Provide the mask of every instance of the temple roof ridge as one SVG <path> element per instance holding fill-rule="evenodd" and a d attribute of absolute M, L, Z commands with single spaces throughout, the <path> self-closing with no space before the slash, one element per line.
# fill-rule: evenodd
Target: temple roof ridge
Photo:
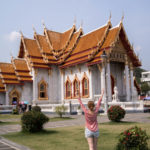
<path fill-rule="evenodd" d="M 105 24 L 97 28 L 92 30 L 93 31 L 90 31 L 85 34 L 80 37 L 82 37 L 86 36 L 98 30 L 107 26 L 108 26 L 108 23 Z"/>

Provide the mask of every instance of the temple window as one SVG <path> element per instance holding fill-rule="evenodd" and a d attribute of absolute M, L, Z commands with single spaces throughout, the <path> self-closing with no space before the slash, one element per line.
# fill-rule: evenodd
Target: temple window
<path fill-rule="evenodd" d="M 73 80 L 74 93 L 74 98 L 78 98 L 80 90 L 80 83 L 76 75 L 74 82 Z"/>
<path fill-rule="evenodd" d="M 89 97 L 89 82 L 88 78 L 84 72 L 84 77 L 82 79 L 82 96 L 85 97 Z"/>
<path fill-rule="evenodd" d="M 72 90 L 71 89 L 72 85 L 70 80 L 69 77 L 68 78 L 65 85 L 66 89 L 66 98 L 71 98 L 71 92 Z"/>
<path fill-rule="evenodd" d="M 47 83 L 43 80 L 39 82 L 39 87 L 38 85 L 39 89 L 38 87 L 39 91 L 39 99 L 48 99 L 47 94 Z"/>

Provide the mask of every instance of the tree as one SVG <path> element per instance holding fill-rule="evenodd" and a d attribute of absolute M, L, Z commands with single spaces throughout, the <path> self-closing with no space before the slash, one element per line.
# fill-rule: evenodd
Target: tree
<path fill-rule="evenodd" d="M 150 92 L 150 87 L 147 82 L 143 82 L 142 84 L 141 82 L 141 89 L 143 94 L 146 95 L 149 90 Z"/>
<path fill-rule="evenodd" d="M 141 76 L 142 72 L 143 72 L 147 71 L 139 67 L 138 67 L 134 69 L 134 75 L 138 84 L 141 84 Z"/>

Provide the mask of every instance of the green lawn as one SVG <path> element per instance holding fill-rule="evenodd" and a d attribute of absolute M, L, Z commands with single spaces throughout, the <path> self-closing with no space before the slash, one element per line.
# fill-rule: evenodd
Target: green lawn
<path fill-rule="evenodd" d="M 21 115 L 8 114 L 0 114 L 0 120 L 3 119 L 20 119 L 22 115 L 20 114 Z"/>
<path fill-rule="evenodd" d="M 23 114 L 18 115 L 8 114 L 0 114 L 0 125 L 8 125 L 17 124 L 21 124 L 20 120 L 22 115 Z M 60 121 L 70 120 L 75 118 L 67 117 L 61 117 L 63 118 L 57 117 L 52 117 L 51 119 L 51 116 L 49 121 L 51 122 Z M 17 119 L 18 120 L 13 120 L 13 119 Z M 6 121 L 4 120 L 7 119 Z"/>
<path fill-rule="evenodd" d="M 33 150 L 88 150 L 88 145 L 86 140 L 84 137 L 84 126 L 77 126 L 75 127 L 68 127 L 58 128 L 47 130 L 46 131 L 34 134 L 24 133 L 18 132 L 20 133 L 11 133 L 3 136 L 6 138 L 20 144 L 27 146 Z M 98 149 L 105 150 L 115 150 L 115 147 L 117 143 L 118 138 L 118 134 L 126 129 L 136 125 L 147 131 L 147 133 L 150 137 L 150 124 L 144 123 L 134 123 L 122 122 L 120 123 L 104 123 L 99 125 L 100 129 L 100 136 L 98 144 Z M 150 140 L 149 142 L 149 148 L 150 146 Z"/>

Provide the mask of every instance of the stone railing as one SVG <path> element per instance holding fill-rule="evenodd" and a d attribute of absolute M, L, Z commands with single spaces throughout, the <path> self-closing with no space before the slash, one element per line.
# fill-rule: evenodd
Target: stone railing
<path fill-rule="evenodd" d="M 13 110 L 14 109 L 16 108 L 16 105 L 0 105 L 0 113 L 11 113 Z"/>

